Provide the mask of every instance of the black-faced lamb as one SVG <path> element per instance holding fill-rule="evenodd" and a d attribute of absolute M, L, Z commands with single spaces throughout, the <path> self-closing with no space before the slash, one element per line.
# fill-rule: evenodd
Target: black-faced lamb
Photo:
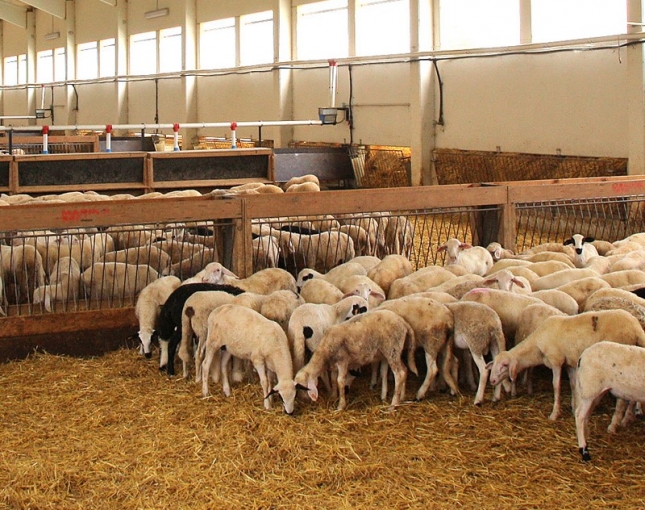
<path fill-rule="evenodd" d="M 585 267 L 591 258 L 600 256 L 595 246 L 592 244 L 595 239 L 591 237 L 580 234 L 574 234 L 572 237 L 564 241 L 565 246 L 569 245 L 573 246 L 575 254 L 573 260 L 576 267 L 580 268 Z"/>

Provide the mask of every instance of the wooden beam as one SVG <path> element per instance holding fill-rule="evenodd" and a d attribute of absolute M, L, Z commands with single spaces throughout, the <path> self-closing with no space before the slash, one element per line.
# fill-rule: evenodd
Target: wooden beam
<path fill-rule="evenodd" d="M 25 29 L 27 28 L 27 8 L 13 4 L 4 1 L 0 1 L 0 19 Z"/>
<path fill-rule="evenodd" d="M 35 8 L 43 11 L 56 17 L 61 19 L 65 19 L 66 15 L 65 4 L 65 0 L 21 0 L 22 2 Z"/>
<path fill-rule="evenodd" d="M 100 1 L 107 4 L 112 6 L 116 6 L 117 4 L 117 0 L 98 0 Z"/>

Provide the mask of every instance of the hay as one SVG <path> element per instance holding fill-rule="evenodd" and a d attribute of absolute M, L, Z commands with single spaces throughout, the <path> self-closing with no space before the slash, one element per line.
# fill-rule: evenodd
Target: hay
<path fill-rule="evenodd" d="M 154 362 L 141 358 L 136 351 L 123 349 L 92 360 L 42 354 L 0 366 L 1 431 L 0 476 L 0 508 L 130 509 L 153 508 L 393 508 L 461 506 L 490 508 L 607 507 L 632 508 L 643 505 L 642 422 L 611 436 L 605 432 L 611 410 L 608 401 L 593 418 L 591 429 L 592 464 L 583 464 L 578 457 L 572 416 L 568 412 L 557 424 L 548 421 L 552 400 L 548 377 L 541 377 L 536 394 L 474 408 L 470 394 L 461 400 L 437 393 L 424 402 L 406 404 L 390 413 L 361 378 L 352 390 L 347 411 L 337 413 L 332 401 L 299 404 L 296 417 L 286 416 L 280 408 L 264 411 L 258 384 L 237 385 L 229 399 L 218 394 L 203 400 L 195 383 L 159 375 Z M 408 396 L 418 387 L 418 381 L 411 377 Z"/>

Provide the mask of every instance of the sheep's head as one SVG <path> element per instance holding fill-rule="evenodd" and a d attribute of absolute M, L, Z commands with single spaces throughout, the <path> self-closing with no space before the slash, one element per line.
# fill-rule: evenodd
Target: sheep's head
<path fill-rule="evenodd" d="M 302 389 L 306 389 L 311 400 L 317 401 L 318 397 L 317 382 L 317 377 L 315 377 L 307 371 L 306 367 L 303 367 L 296 375 L 294 379 L 297 388 Z"/>
<path fill-rule="evenodd" d="M 461 250 L 471 248 L 472 246 L 466 243 L 462 243 L 459 239 L 453 238 L 449 238 L 446 243 L 438 248 L 438 253 L 445 251 L 447 256 L 446 264 L 449 265 L 456 263 Z"/>
<path fill-rule="evenodd" d="M 293 415 L 295 404 L 295 400 L 297 393 L 298 385 L 292 380 L 284 380 L 277 383 L 265 398 L 268 398 L 277 393 L 282 397 L 285 413 L 289 415 Z"/>
<path fill-rule="evenodd" d="M 209 264 L 205 267 L 204 272 L 202 278 L 202 282 L 207 283 L 211 283 L 216 284 L 225 283 L 225 277 L 227 276 L 237 278 L 237 276 L 218 262 L 214 262 Z"/>
<path fill-rule="evenodd" d="M 308 281 L 314 278 L 319 275 L 316 271 L 306 268 L 299 272 L 296 283 L 296 286 L 299 293 L 306 281 Z"/>
<path fill-rule="evenodd" d="M 498 354 L 493 362 L 489 362 L 486 366 L 487 370 L 490 370 L 490 374 L 489 379 L 491 384 L 494 386 L 509 378 L 513 380 L 510 376 L 510 372 L 509 368 L 511 363 L 511 358 L 507 355 L 506 350 Z"/>

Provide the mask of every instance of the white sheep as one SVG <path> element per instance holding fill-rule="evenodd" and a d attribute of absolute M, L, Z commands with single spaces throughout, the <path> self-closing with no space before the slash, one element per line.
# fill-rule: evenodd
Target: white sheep
<path fill-rule="evenodd" d="M 524 276 L 517 276 L 508 269 L 503 269 L 487 276 L 481 283 L 484 285 L 488 286 L 496 284 L 499 289 L 523 294 L 531 294 L 532 290 L 530 282 Z"/>
<path fill-rule="evenodd" d="M 645 346 L 645 333 L 638 322 L 630 313 L 623 310 L 608 310 L 595 312 L 585 312 L 575 316 L 564 316 L 556 315 L 547 318 L 525 339 L 510 350 L 500 354 L 490 365 L 491 372 L 490 379 L 494 385 L 507 378 L 514 382 L 520 372 L 530 367 L 544 365 L 553 371 L 554 402 L 550 420 L 556 420 L 560 414 L 560 397 L 561 375 L 563 367 L 567 367 L 570 382 L 572 386 L 572 409 L 575 408 L 574 392 L 575 374 L 578 358 L 587 347 L 605 339 L 624 344 Z"/>
<path fill-rule="evenodd" d="M 640 269 L 626 269 L 622 270 L 614 271 L 601 275 L 600 278 L 606 281 L 612 287 L 628 287 L 634 285 L 645 286 L 645 272 Z"/>
<path fill-rule="evenodd" d="M 283 184 L 282 188 L 285 190 L 289 188 L 292 185 L 297 184 L 301 184 L 307 182 L 312 182 L 320 186 L 319 178 L 314 174 L 306 174 L 304 175 L 291 177 L 287 182 Z"/>
<path fill-rule="evenodd" d="M 381 262 L 381 259 L 375 256 L 371 255 L 363 255 L 359 256 L 357 255 L 348 262 L 358 263 L 362 265 L 366 270 L 368 272 Z"/>
<path fill-rule="evenodd" d="M 304 300 L 305 302 L 315 304 L 324 304 L 333 305 L 342 299 L 344 294 L 340 289 L 322 278 L 312 278 L 312 279 L 305 281 L 300 290 L 300 295 Z"/>
<path fill-rule="evenodd" d="M 408 323 L 397 314 L 388 310 L 374 310 L 357 316 L 344 322 L 331 326 L 324 334 L 310 360 L 295 376 L 296 384 L 307 387 L 310 398 L 315 401 L 318 397 L 317 380 L 323 371 L 329 368 L 337 369 L 337 385 L 339 393 L 338 410 L 343 410 L 346 406 L 345 386 L 350 366 L 362 366 L 385 360 L 394 374 L 395 386 L 391 406 L 397 406 L 405 396 L 405 385 L 408 371 L 400 358 L 406 344 L 414 346 L 414 332 Z M 408 363 L 414 366 L 414 353 L 408 350 Z"/>
<path fill-rule="evenodd" d="M 579 310 L 582 310 L 586 301 L 589 296 L 598 290 L 604 288 L 610 288 L 609 283 L 599 277 L 587 277 L 567 283 L 556 288 L 568 294 L 575 299 L 579 306 Z"/>
<path fill-rule="evenodd" d="M 332 305 L 307 303 L 294 310 L 289 321 L 288 330 L 288 337 L 293 355 L 294 370 L 299 370 L 305 365 L 305 347 L 311 352 L 315 351 L 325 331 L 333 325 L 344 321 L 360 313 L 364 313 L 368 310 L 369 304 L 362 296 L 349 296 Z M 323 377 L 324 382 L 328 381 Z"/>
<path fill-rule="evenodd" d="M 53 311 L 52 303 L 55 302 L 70 303 L 68 302 L 76 303 L 78 299 L 80 288 L 81 270 L 77 261 L 70 257 L 62 257 L 52 269 L 52 273 L 49 277 L 50 284 L 38 287 L 34 291 L 33 304 L 38 304 L 43 302 L 45 309 L 49 312 Z"/>
<path fill-rule="evenodd" d="M 492 267 L 494 262 L 490 252 L 485 248 L 481 246 L 473 246 L 467 243 L 463 243 L 459 239 L 453 238 L 449 238 L 446 243 L 438 248 L 438 252 L 446 251 L 447 257 L 447 265 L 456 265 L 464 267 L 470 273 L 477 274 L 484 277 Z"/>
<path fill-rule="evenodd" d="M 96 262 L 82 273 L 81 279 L 91 299 L 99 301 L 103 300 L 119 302 L 133 298 L 150 283 L 158 279 L 159 275 L 155 270 L 146 265 L 134 265 L 121 262 Z"/>
<path fill-rule="evenodd" d="M 4 290 L 8 304 L 22 304 L 30 301 L 36 288 L 45 285 L 45 271 L 42 257 L 35 247 L 30 245 L 16 246 L 0 245 L 0 278 L 3 282 Z"/>
<path fill-rule="evenodd" d="M 106 253 L 95 262 L 120 262 L 137 265 L 147 265 L 162 275 L 169 275 L 171 271 L 171 267 L 172 263 L 170 255 L 156 246 L 150 245 L 146 246 L 139 246 Z"/>
<path fill-rule="evenodd" d="M 271 408 L 271 395 L 278 392 L 282 398 L 285 412 L 289 414 L 293 414 L 296 394 L 296 386 L 293 376 L 292 360 L 286 335 L 280 326 L 251 309 L 237 305 L 230 304 L 217 307 L 208 317 L 208 333 L 205 341 L 199 343 L 201 365 L 202 393 L 204 397 L 209 396 L 209 376 L 214 359 L 220 355 L 222 385 L 225 396 L 231 395 L 227 366 L 231 356 L 251 361 L 260 379 L 266 410 Z M 275 374 L 277 378 L 277 384 L 270 390 L 270 375 L 267 370 Z"/>
<path fill-rule="evenodd" d="M 201 276 L 201 281 L 205 283 L 224 284 L 235 286 L 245 291 L 260 294 L 268 294 L 276 290 L 290 290 L 297 293 L 296 282 L 295 278 L 291 274 L 284 270 L 279 268 L 268 268 L 257 272 L 244 279 L 240 279 L 233 273 L 218 262 L 214 262 L 207 265 Z"/>
<path fill-rule="evenodd" d="M 597 272 L 591 269 L 581 268 L 567 268 L 544 275 L 532 282 L 532 289 L 536 291 L 561 287 L 561 286 L 570 282 L 584 278 L 599 276 Z"/>
<path fill-rule="evenodd" d="M 538 298 L 546 304 L 554 307 L 568 315 L 575 315 L 580 311 L 578 302 L 569 294 L 558 289 L 548 289 L 544 290 L 531 292 L 531 297 Z"/>
<path fill-rule="evenodd" d="M 453 378 L 449 368 L 451 355 L 446 349 L 449 345 L 448 339 L 452 333 L 454 325 L 453 315 L 447 306 L 429 298 L 412 295 L 383 302 L 377 309 L 382 310 L 389 310 L 396 313 L 409 323 L 414 332 L 416 345 L 421 346 L 424 352 L 427 369 L 425 378 L 416 394 L 417 401 L 423 399 L 440 371 L 454 394 L 459 394 L 458 382 Z M 440 370 L 437 363 L 438 355 L 443 352 L 443 363 Z"/>
<path fill-rule="evenodd" d="M 327 273 L 323 274 L 311 268 L 305 268 L 298 273 L 296 280 L 296 284 L 299 289 L 309 280 L 316 278 L 320 278 L 325 280 L 337 287 L 340 288 L 341 284 L 346 281 L 349 277 L 357 275 L 363 276 L 367 274 L 367 271 L 363 265 L 359 263 L 351 261 L 348 261 L 329 270 Z"/>
<path fill-rule="evenodd" d="M 610 272 L 632 269 L 642 270 L 645 266 L 645 248 L 640 248 L 626 254 L 615 257 L 613 255 L 606 258 L 612 258 L 613 262 L 610 266 Z"/>
<path fill-rule="evenodd" d="M 484 395 L 489 373 L 484 357 L 490 352 L 493 359 L 501 352 L 506 350 L 506 344 L 500 319 L 496 312 L 486 305 L 474 302 L 463 301 L 446 305 L 454 317 L 454 328 L 452 341 L 455 348 L 469 351 L 479 371 L 479 382 L 475 398 L 474 405 L 481 405 L 484 400 Z M 494 392 L 493 401 L 500 400 L 501 385 L 496 385 Z"/>
<path fill-rule="evenodd" d="M 441 266 L 429 266 L 417 270 L 409 275 L 398 279 L 392 282 L 387 298 L 394 299 L 415 293 L 429 290 L 448 280 L 457 277 L 452 273 Z"/>
<path fill-rule="evenodd" d="M 278 267 L 279 255 L 280 257 L 279 245 L 273 236 L 269 235 L 265 235 L 252 239 L 252 248 L 254 267 L 258 270 Z"/>
<path fill-rule="evenodd" d="M 645 307 L 645 300 L 632 292 L 623 289 L 613 288 L 602 288 L 591 294 L 585 302 L 585 309 L 592 307 L 597 300 L 608 298 L 618 298 L 630 301 L 642 307 Z"/>
<path fill-rule="evenodd" d="M 530 262 L 527 267 L 536 274 L 540 277 L 544 277 L 552 274 L 556 272 L 564 270 L 575 269 L 572 262 L 566 263 L 559 260 L 543 260 L 545 261 L 534 262 Z"/>
<path fill-rule="evenodd" d="M 354 295 L 359 295 L 368 300 L 371 308 L 375 307 L 382 303 L 386 298 L 384 291 L 373 281 L 369 277 L 361 275 L 352 275 L 340 283 L 339 288 L 345 296 Z"/>
<path fill-rule="evenodd" d="M 497 242 L 492 242 L 487 245 L 486 249 L 490 252 L 494 262 L 496 262 L 502 259 L 512 259 L 516 258 L 515 253 L 511 250 L 503 248 L 501 244 Z"/>
<path fill-rule="evenodd" d="M 591 258 L 599 256 L 598 251 L 592 243 L 595 238 L 583 236 L 582 234 L 574 234 L 571 238 L 564 241 L 564 246 L 572 245 L 575 253 L 573 260 L 576 267 L 580 268 L 585 267 Z"/>
<path fill-rule="evenodd" d="M 367 276 L 372 280 L 379 285 L 387 296 L 392 283 L 396 280 L 407 276 L 413 273 L 413 268 L 407 257 L 397 254 L 386 255 L 379 264 L 367 272 Z"/>
<path fill-rule="evenodd" d="M 140 352 L 147 358 L 151 358 L 151 347 L 152 337 L 155 330 L 156 321 L 162 306 L 165 302 L 170 294 L 182 283 L 176 276 L 165 276 L 154 281 L 145 286 L 140 292 L 135 305 L 135 315 L 138 321 L 139 327 L 138 335 L 140 342 Z"/>
<path fill-rule="evenodd" d="M 620 412 L 619 403 L 626 401 L 645 401 L 645 349 L 639 346 L 623 345 L 613 342 L 601 341 L 585 349 L 579 357 L 575 384 L 577 405 L 575 412 L 575 418 L 578 447 L 583 461 L 591 461 L 587 441 L 589 420 L 593 410 L 607 392 L 619 399 L 614 416 L 610 425 L 610 430 L 615 430 Z"/>

